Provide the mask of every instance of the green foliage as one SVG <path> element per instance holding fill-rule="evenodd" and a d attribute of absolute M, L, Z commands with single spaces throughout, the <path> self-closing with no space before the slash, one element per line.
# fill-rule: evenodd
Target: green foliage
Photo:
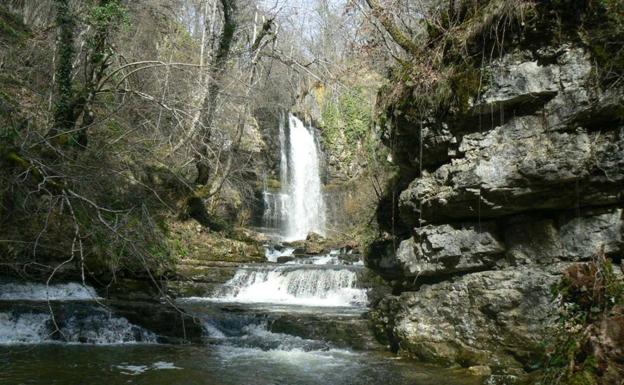
<path fill-rule="evenodd" d="M 551 340 L 545 344 L 547 353 L 541 385 L 559 384 L 580 385 L 591 385 L 599 383 L 599 359 L 605 359 L 594 355 L 595 349 L 591 348 L 590 344 L 593 334 L 600 331 L 593 325 L 598 325 L 609 316 L 610 311 L 616 307 L 624 304 L 624 283 L 614 272 L 612 263 L 600 252 L 591 262 L 572 266 L 565 273 L 560 283 L 554 287 L 552 291 L 559 304 L 560 312 L 557 329 Z"/>
<path fill-rule="evenodd" d="M 322 118 L 323 122 L 322 131 L 326 143 L 335 149 L 341 145 L 343 154 L 349 152 L 348 156 L 349 160 L 354 156 L 351 152 L 356 150 L 360 144 L 367 140 L 370 136 L 371 128 L 373 124 L 372 115 L 373 106 L 371 101 L 364 89 L 360 87 L 355 87 L 344 91 L 335 97 L 326 98 L 322 111 Z"/>
<path fill-rule="evenodd" d="M 582 37 L 587 43 L 598 63 L 598 68 L 599 76 L 604 83 L 609 84 L 621 79 L 624 75 L 624 2 L 620 0 L 600 0 L 594 7 L 590 9 L 587 15 L 585 25 L 585 30 L 581 31 Z"/>
<path fill-rule="evenodd" d="M 25 39 L 28 35 L 28 28 L 24 24 L 21 19 L 12 13 L 4 6 L 0 4 L 0 40 L 6 40 L 13 43 L 21 41 Z"/>
<path fill-rule="evenodd" d="M 5 146 L 13 144 L 16 139 L 18 138 L 19 134 L 19 132 L 12 127 L 10 126 L 0 126 L 0 149 Z"/>
<path fill-rule="evenodd" d="M 361 89 L 351 89 L 341 95 L 339 104 L 343 122 L 345 123 L 344 132 L 348 143 L 353 144 L 363 139 L 368 133 L 372 123 L 371 117 L 372 115 L 371 104 Z"/>
<path fill-rule="evenodd" d="M 113 52 L 111 45 L 108 41 L 112 36 L 116 32 L 123 26 L 129 24 L 129 14 L 127 9 L 121 5 L 119 0 L 105 0 L 100 2 L 100 5 L 93 7 L 90 11 L 89 17 L 87 19 L 87 24 L 92 27 L 95 33 L 87 39 L 87 43 L 93 52 L 90 60 L 97 65 L 101 65 L 107 54 L 112 54 Z"/>
<path fill-rule="evenodd" d="M 88 24 L 99 30 L 108 29 L 113 29 L 115 30 L 129 23 L 129 11 L 117 0 L 109 0 L 98 6 L 93 7 L 90 12 L 88 19 Z"/>
<path fill-rule="evenodd" d="M 190 254 L 190 250 L 189 250 L 187 245 L 186 245 L 179 239 L 172 239 L 170 243 L 171 243 L 171 248 L 174 253 L 182 258 L 187 258 Z"/>
<path fill-rule="evenodd" d="M 477 96 L 482 86 L 481 72 L 476 68 L 468 66 L 462 67 L 456 67 L 453 75 L 449 79 L 451 93 L 456 99 L 454 103 L 461 113 L 468 113 L 469 111 L 470 101 Z"/>

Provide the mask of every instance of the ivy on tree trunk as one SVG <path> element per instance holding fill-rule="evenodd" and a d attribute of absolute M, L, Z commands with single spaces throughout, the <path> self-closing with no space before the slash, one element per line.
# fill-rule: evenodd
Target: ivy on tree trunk
<path fill-rule="evenodd" d="M 72 76 L 73 62 L 75 57 L 74 40 L 74 35 L 75 21 L 70 8 L 69 0 L 56 0 L 56 21 L 58 28 L 58 65 L 56 71 L 56 85 L 58 94 L 55 106 L 53 126 L 50 135 L 55 143 L 64 143 L 67 139 L 65 134 L 73 129 L 74 123 L 74 93 L 72 81 Z"/>

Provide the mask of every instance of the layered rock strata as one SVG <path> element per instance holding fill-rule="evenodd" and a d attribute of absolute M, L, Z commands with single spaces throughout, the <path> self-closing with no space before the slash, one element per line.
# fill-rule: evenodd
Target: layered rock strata
<path fill-rule="evenodd" d="M 400 218 L 410 229 L 409 238 L 398 241 L 394 252 L 368 254 L 366 263 L 393 284 L 395 293 L 384 298 L 377 305 L 372 317 L 378 336 L 400 353 L 425 360 L 466 366 L 485 365 L 503 369 L 532 367 L 556 316 L 550 288 L 559 281 L 561 272 L 571 263 L 588 260 L 602 250 L 619 265 L 623 249 L 624 153 L 623 92 L 615 86 L 603 91 L 596 81 L 592 59 L 587 50 L 575 44 L 529 50 L 514 49 L 484 67 L 484 88 L 469 100 L 467 112 L 428 117 L 419 123 L 396 118 L 392 134 L 403 144 L 394 148 L 395 158 L 402 169 L 421 169 L 420 175 L 401 192 L 398 204 Z"/>

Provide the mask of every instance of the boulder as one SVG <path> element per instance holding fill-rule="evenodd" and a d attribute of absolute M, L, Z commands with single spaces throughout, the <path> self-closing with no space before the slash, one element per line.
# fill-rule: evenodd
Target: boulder
<path fill-rule="evenodd" d="M 295 257 L 291 256 L 281 256 L 277 258 L 276 262 L 281 264 L 282 263 L 286 263 L 295 260 Z"/>
<path fill-rule="evenodd" d="M 395 256 L 402 267 L 404 277 L 433 276 L 442 276 L 455 273 L 486 269 L 492 267 L 500 258 L 504 256 L 505 246 L 494 233 L 492 224 L 486 226 L 470 225 L 460 228 L 455 228 L 449 225 L 433 226 L 426 226 L 419 229 L 415 229 L 413 237 L 401 242 Z"/>
<path fill-rule="evenodd" d="M 542 341 L 548 334 L 555 316 L 550 287 L 558 281 L 563 266 L 553 265 L 548 269 L 527 267 L 471 273 L 455 279 L 431 285 L 424 285 L 417 291 L 404 292 L 397 296 L 386 296 L 371 314 L 376 333 L 391 344 L 399 353 L 426 361 L 468 367 L 476 365 L 488 365 L 496 371 L 527 365 Z"/>

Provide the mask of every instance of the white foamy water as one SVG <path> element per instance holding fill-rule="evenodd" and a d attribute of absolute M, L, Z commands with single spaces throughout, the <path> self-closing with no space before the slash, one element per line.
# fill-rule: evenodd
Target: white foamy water
<path fill-rule="evenodd" d="M 349 269 L 296 268 L 285 266 L 279 266 L 271 269 L 254 269 L 246 268 L 238 270 L 233 278 L 222 286 L 213 300 L 225 302 L 252 303 L 264 303 L 326 307 L 338 307 L 365 306 L 367 301 L 366 289 L 357 288 L 357 273 Z"/>
<path fill-rule="evenodd" d="M 246 334 L 228 343 L 218 346 L 217 351 L 220 357 L 227 362 L 234 361 L 240 362 L 250 360 L 263 362 L 269 365 L 276 364 L 294 366 L 306 371 L 343 365 L 353 360 L 358 354 L 346 349 L 333 348 L 318 341 L 304 339 L 285 334 L 268 332 L 265 326 L 261 325 L 246 327 Z"/>
<path fill-rule="evenodd" d="M 24 314 L 15 316 L 10 313 L 0 313 L 0 344 L 26 344 L 39 343 L 49 338 L 50 331 L 48 325 L 51 317 L 47 314 L 42 313 L 38 314 Z"/>
<path fill-rule="evenodd" d="M 350 255 L 350 253 L 343 253 L 339 250 L 331 250 L 328 254 L 315 256 L 309 256 L 297 258 L 294 259 L 285 263 L 287 265 L 331 265 L 333 266 L 342 265 L 363 266 L 364 264 L 362 259 L 355 261 L 349 260 L 345 260 L 340 256 L 345 254 Z"/>
<path fill-rule="evenodd" d="M 292 256 L 295 249 L 293 248 L 284 248 L 282 251 L 271 248 L 266 247 L 268 248 L 265 248 L 265 256 L 268 262 L 277 262 L 278 257 L 288 256 Z"/>
<path fill-rule="evenodd" d="M 83 285 L 79 283 L 70 283 L 56 284 L 48 286 L 44 284 L 34 283 L 8 283 L 0 284 L 0 300 L 44 301 L 48 300 L 57 301 L 88 300 L 93 300 L 99 298 L 96 292 L 92 287 Z"/>
<path fill-rule="evenodd" d="M 158 361 L 150 365 L 129 365 L 131 364 L 123 365 L 116 365 L 115 368 L 119 369 L 122 374 L 129 375 L 139 375 L 146 372 L 150 370 L 177 370 L 182 368 L 175 366 L 174 363 L 162 361 Z"/>
<path fill-rule="evenodd" d="M 290 199 L 287 212 L 286 238 L 292 240 L 305 238 L 309 232 L 316 232 L 324 236 L 325 230 L 325 207 L 321 184 L 319 150 L 315 135 L 314 127 L 305 127 L 304 123 L 293 115 L 289 115 L 289 157 L 290 161 L 289 168 L 288 192 Z"/>
<path fill-rule="evenodd" d="M 320 172 L 320 150 L 316 135 L 316 130 L 312 127 L 306 127 L 302 121 L 293 115 L 289 113 L 287 130 L 281 122 L 279 128 L 280 154 L 280 174 L 281 190 L 277 192 L 265 190 L 263 195 L 264 201 L 264 223 L 267 227 L 280 229 L 281 237 L 286 240 L 294 240 L 305 239 L 310 232 L 325 234 L 326 220 L 326 207 L 323 196 Z"/>
<path fill-rule="evenodd" d="M 264 226 L 271 228 L 281 228 L 283 224 L 284 218 L 286 218 L 288 214 L 288 209 L 287 205 L 290 199 L 287 194 L 280 192 L 271 192 L 264 190 L 263 195 L 264 210 L 263 214 Z"/>
<path fill-rule="evenodd" d="M 59 322 L 59 330 L 57 334 L 63 337 L 53 338 L 56 330 L 51 317 L 48 313 L 23 313 L 19 314 L 9 313 L 0 313 L 0 345 L 28 344 L 52 343 L 57 342 L 80 343 L 103 345 L 134 343 L 155 343 L 157 339 L 156 335 L 130 323 L 127 319 L 120 317 L 109 317 L 103 312 L 99 312 L 83 317 L 73 316 L 63 322 Z"/>
<path fill-rule="evenodd" d="M 257 360 L 273 364 L 278 363 L 304 367 L 311 366 L 320 366 L 327 367 L 346 359 L 350 359 L 357 354 L 349 350 L 332 348 L 331 344 L 322 341 L 307 339 L 287 334 L 271 332 L 268 328 L 267 322 L 247 324 L 233 335 L 227 336 L 215 325 L 211 325 L 209 336 L 220 340 L 220 344 L 216 348 L 220 357 L 225 360 Z"/>

